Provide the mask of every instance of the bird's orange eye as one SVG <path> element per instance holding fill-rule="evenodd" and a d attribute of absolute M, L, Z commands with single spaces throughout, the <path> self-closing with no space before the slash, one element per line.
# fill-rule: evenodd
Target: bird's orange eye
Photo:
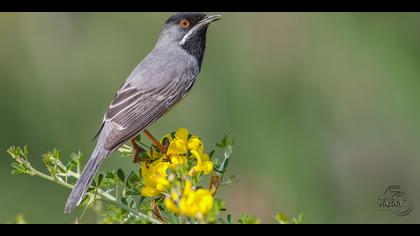
<path fill-rule="evenodd" d="M 180 27 L 185 29 L 189 27 L 190 26 L 190 22 L 188 20 L 184 19 L 183 18 L 180 22 Z"/>

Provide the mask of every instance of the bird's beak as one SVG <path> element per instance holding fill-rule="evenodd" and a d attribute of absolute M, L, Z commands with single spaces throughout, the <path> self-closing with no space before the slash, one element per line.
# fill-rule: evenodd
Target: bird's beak
<path fill-rule="evenodd" d="M 221 15 L 210 15 L 212 16 L 207 16 L 202 19 L 202 20 L 197 23 L 197 24 L 202 25 L 206 25 L 210 23 L 221 19 Z"/>

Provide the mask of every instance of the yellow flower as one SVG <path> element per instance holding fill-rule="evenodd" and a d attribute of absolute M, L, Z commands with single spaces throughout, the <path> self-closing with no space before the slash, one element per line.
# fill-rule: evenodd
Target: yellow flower
<path fill-rule="evenodd" d="M 192 185 L 190 181 L 186 181 L 186 184 L 184 190 L 183 195 L 179 202 L 179 210 L 180 214 L 192 217 L 201 217 L 207 214 L 213 208 L 214 200 L 212 194 L 206 189 L 199 189 L 195 191 L 192 189 Z"/>
<path fill-rule="evenodd" d="M 167 152 L 167 155 L 180 155 L 185 154 L 187 150 L 185 144 L 186 143 L 182 140 L 174 139 L 169 145 Z"/>
<path fill-rule="evenodd" d="M 171 184 L 167 178 L 167 174 L 166 172 L 168 168 L 174 169 L 179 165 L 186 166 L 188 161 L 187 158 L 188 151 L 191 153 L 191 157 L 196 159 L 196 165 L 191 168 L 188 172 L 191 177 L 200 173 L 209 174 L 213 171 L 213 162 L 209 160 L 209 156 L 204 151 L 204 146 L 202 140 L 197 136 L 190 136 L 188 130 L 184 128 L 179 128 L 173 135 L 171 134 L 165 135 L 161 140 L 161 144 L 165 143 L 167 138 L 169 145 L 165 154 L 161 154 L 155 150 L 149 150 L 146 154 L 150 157 L 151 161 L 143 163 L 141 167 L 144 187 L 141 191 L 142 195 L 148 197 L 158 196 L 165 192 L 170 188 Z M 186 183 L 184 191 L 190 191 L 192 187 L 190 183 Z M 174 209 L 168 199 L 167 201 L 168 209 L 170 208 Z M 172 195 L 172 201 L 181 202 L 181 199 L 176 199 Z M 184 192 L 182 196 L 189 196 L 189 193 Z M 194 194 L 190 196 L 200 196 L 198 195 Z"/>
<path fill-rule="evenodd" d="M 174 201 L 178 201 L 179 199 L 178 193 L 176 191 L 172 191 L 171 195 L 170 196 Z"/>
<path fill-rule="evenodd" d="M 178 165 L 183 165 L 187 163 L 187 158 L 185 156 L 181 156 L 175 155 L 177 156 L 172 156 L 170 157 L 170 161 L 172 165 L 169 167 L 173 168 Z"/>
<path fill-rule="evenodd" d="M 191 181 L 187 180 L 185 183 L 184 189 L 183 192 L 183 196 L 188 196 L 192 190 L 192 185 Z"/>
<path fill-rule="evenodd" d="M 152 187 L 145 187 L 141 189 L 141 194 L 146 197 L 154 197 L 160 195 L 160 193 L 156 188 Z"/>
<path fill-rule="evenodd" d="M 181 128 L 177 130 L 174 136 L 176 137 L 170 142 L 167 152 L 167 155 L 171 156 L 172 155 L 184 155 L 187 151 L 187 146 L 188 130 L 184 128 Z"/>
<path fill-rule="evenodd" d="M 201 165 L 198 166 L 198 165 L 193 168 L 193 173 L 190 175 L 195 175 L 201 172 L 202 172 L 206 175 L 210 174 L 213 170 L 213 162 L 209 161 L 205 162 Z"/>
<path fill-rule="evenodd" d="M 167 176 L 166 171 L 169 167 L 167 162 L 162 162 L 162 158 L 151 163 L 143 163 L 141 167 L 142 172 L 142 176 L 144 184 L 144 188 L 140 191 L 142 195 L 148 197 L 152 197 L 160 195 L 162 192 L 166 191 L 170 184 L 166 177 Z"/>
<path fill-rule="evenodd" d="M 156 188 L 159 192 L 163 192 L 167 190 L 167 189 L 170 185 L 169 181 L 166 178 L 162 177 L 156 177 L 155 176 L 154 181 L 156 184 Z"/>
<path fill-rule="evenodd" d="M 192 185 L 190 181 L 186 181 L 184 190 L 181 198 L 178 203 L 179 206 L 177 206 L 176 201 L 177 196 L 173 196 L 165 198 L 164 202 L 167 209 L 177 214 L 191 217 L 202 218 L 212 210 L 214 203 L 214 199 L 212 195 L 209 190 L 205 189 L 199 189 L 195 191 L 192 189 Z"/>
<path fill-rule="evenodd" d="M 201 153 L 195 150 L 190 151 L 197 160 L 197 165 L 192 168 L 188 174 L 192 176 L 195 175 L 201 172 L 202 172 L 207 175 L 211 173 L 213 170 L 213 162 L 209 160 L 209 156 L 205 153 Z"/>
<path fill-rule="evenodd" d="M 212 210 L 214 204 L 214 200 L 212 195 L 209 190 L 205 189 L 198 189 L 198 190 L 191 192 L 188 196 L 181 198 L 179 205 L 179 210 L 182 215 L 186 215 L 192 217 L 198 217 L 200 218 L 204 216 Z"/>
<path fill-rule="evenodd" d="M 185 128 L 179 128 L 176 132 L 174 136 L 176 136 L 174 137 L 181 140 L 185 140 L 186 141 L 188 139 L 189 131 Z"/>
<path fill-rule="evenodd" d="M 170 211 L 176 214 L 180 213 L 179 212 L 178 208 L 172 199 L 168 198 L 165 198 L 164 203 L 166 208 Z"/>
<path fill-rule="evenodd" d="M 202 152 L 204 151 L 204 146 L 200 138 L 196 136 L 192 136 L 188 141 L 187 146 L 189 151 L 190 150 L 195 150 L 201 153 Z"/>

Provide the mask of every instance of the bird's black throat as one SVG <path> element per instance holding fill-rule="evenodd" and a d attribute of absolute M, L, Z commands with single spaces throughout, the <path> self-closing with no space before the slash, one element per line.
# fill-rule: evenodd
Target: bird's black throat
<path fill-rule="evenodd" d="M 199 67 L 201 70 L 201 66 L 204 55 L 206 44 L 206 40 L 207 26 L 202 27 L 204 28 L 199 29 L 199 31 L 192 36 L 188 40 L 185 44 L 181 46 L 187 53 L 195 57 L 197 60 Z"/>

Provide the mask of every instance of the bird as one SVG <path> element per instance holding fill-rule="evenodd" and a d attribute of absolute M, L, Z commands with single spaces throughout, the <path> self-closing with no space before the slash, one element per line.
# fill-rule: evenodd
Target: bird
<path fill-rule="evenodd" d="M 100 167 L 104 160 L 113 152 L 130 140 L 134 138 L 143 131 L 155 144 L 160 145 L 146 129 L 165 114 L 189 93 L 196 81 L 200 72 L 206 45 L 206 36 L 209 24 L 220 19 L 221 15 L 208 15 L 203 13 L 187 12 L 181 12 L 170 16 L 166 21 L 160 32 L 157 42 L 154 47 L 133 70 L 117 92 L 104 115 L 102 125 L 96 137 L 97 141 L 96 145 L 80 176 L 76 182 L 67 200 L 64 211 L 68 215 L 80 204 Z"/>

